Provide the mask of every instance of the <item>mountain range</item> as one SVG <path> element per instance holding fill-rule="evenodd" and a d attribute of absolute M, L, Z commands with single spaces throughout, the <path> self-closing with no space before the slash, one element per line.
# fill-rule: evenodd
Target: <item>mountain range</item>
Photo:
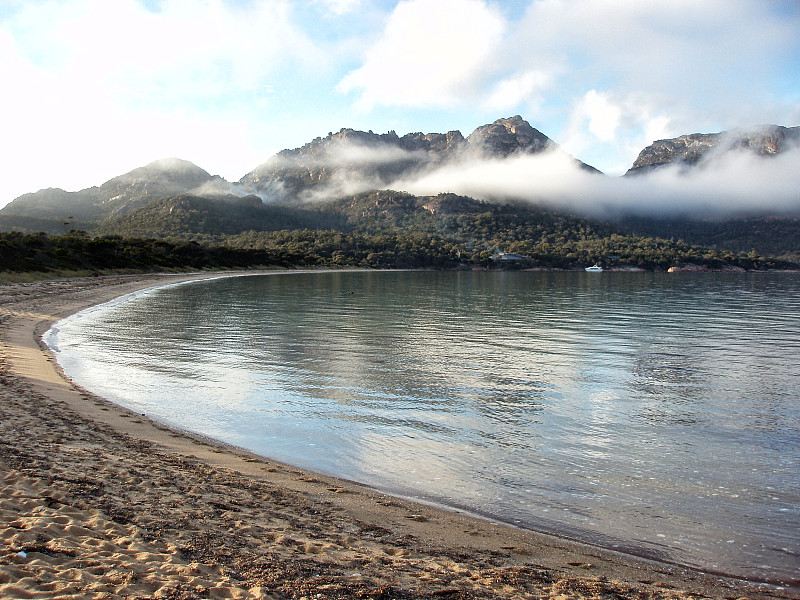
<path fill-rule="evenodd" d="M 299 148 L 283 150 L 233 183 L 180 159 L 161 159 L 88 189 L 72 192 L 51 188 L 17 197 L 0 211 L 0 231 L 48 232 L 55 235 L 75 228 L 98 234 L 120 234 L 143 237 L 184 237 L 236 235 L 249 231 L 312 230 L 357 230 L 361 219 L 369 221 L 369 231 L 402 224 L 495 210 L 484 202 L 450 194 L 422 196 L 390 192 L 378 196 L 378 210 L 364 210 L 368 190 L 390 190 L 395 183 L 414 179 L 446 167 L 480 159 L 501 163 L 526 156 L 557 156 L 600 181 L 606 178 L 600 171 L 568 155 L 552 140 L 517 115 L 479 127 L 465 138 L 459 131 L 440 133 L 379 134 L 348 129 L 316 138 Z M 741 251 L 755 250 L 773 256 L 800 257 L 800 220 L 793 217 L 764 214 L 724 220 L 702 220 L 618 215 L 612 230 Z M 760 128 L 708 134 L 693 134 L 655 142 L 643 150 L 624 177 L 636 177 L 671 166 L 683 172 L 700 169 L 736 151 L 772 158 L 800 145 L 800 127 L 765 126 Z M 504 214 L 516 211 L 522 221 L 535 207 L 503 198 Z M 777 226 L 781 243 L 769 232 Z"/>

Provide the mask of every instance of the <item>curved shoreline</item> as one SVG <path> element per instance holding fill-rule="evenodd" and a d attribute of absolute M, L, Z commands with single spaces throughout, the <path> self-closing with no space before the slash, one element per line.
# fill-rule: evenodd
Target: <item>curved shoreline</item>
<path fill-rule="evenodd" d="M 185 597 L 312 597 L 451 597 L 589 597 L 610 592 L 620 597 L 684 598 L 688 592 L 707 597 L 798 598 L 797 592 L 699 573 L 690 569 L 636 558 L 385 495 L 364 486 L 304 471 L 192 434 L 176 431 L 73 386 L 59 375 L 56 363 L 39 345 L 39 338 L 53 322 L 90 306 L 155 285 L 223 275 L 194 274 L 90 278 L 0 287 L 0 475 L 4 480 L 0 505 L 18 526 L 0 529 L 5 548 L 0 558 L 0 596 L 59 592 L 61 597 L 88 598 L 110 593 L 122 597 L 181 590 Z M 96 563 L 123 565 L 137 576 L 123 585 L 110 576 L 92 575 Z M 13 495 L 16 489 L 29 490 L 21 496 Z"/>

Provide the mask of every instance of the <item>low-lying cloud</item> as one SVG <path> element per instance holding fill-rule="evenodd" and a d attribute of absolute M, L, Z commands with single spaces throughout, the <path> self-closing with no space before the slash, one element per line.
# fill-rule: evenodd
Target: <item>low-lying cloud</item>
<path fill-rule="evenodd" d="M 300 190 L 294 200 L 304 203 L 325 201 L 374 189 L 386 188 L 392 179 L 391 173 L 436 160 L 432 154 L 424 150 L 407 150 L 392 144 L 364 144 L 343 139 L 334 141 L 316 151 L 296 155 L 279 154 L 274 156 L 260 169 L 256 192 L 267 202 L 289 200 L 294 192 L 281 185 L 281 175 L 302 173 L 321 181 L 317 184 Z"/>
<path fill-rule="evenodd" d="M 408 150 L 389 143 L 343 139 L 327 141 L 319 146 L 304 149 L 302 153 L 284 153 L 274 156 L 258 175 L 255 191 L 246 187 L 236 193 L 255 192 L 267 202 L 284 201 L 307 203 L 327 201 L 375 189 L 392 189 L 420 196 L 452 193 L 493 202 L 521 201 L 591 217 L 605 219 L 633 215 L 708 218 L 772 214 L 800 214 L 800 188 L 797 175 L 800 171 L 800 148 L 787 138 L 782 153 L 772 156 L 761 156 L 740 146 L 745 138 L 741 132 L 730 132 L 730 140 L 723 139 L 708 151 L 697 166 L 675 163 L 630 176 L 609 176 L 591 171 L 557 145 L 536 154 L 522 152 L 503 158 L 487 155 L 481 147 L 465 143 L 446 150 Z M 296 177 L 307 180 L 299 189 L 290 183 Z"/>
<path fill-rule="evenodd" d="M 800 171 L 800 150 L 796 149 L 773 157 L 761 157 L 748 152 L 731 152 L 690 170 L 672 164 L 637 176 L 611 177 L 588 172 L 566 153 L 553 151 L 537 155 L 520 155 L 503 160 L 487 159 L 452 163 L 417 177 L 398 179 L 389 186 L 418 195 L 431 195 L 449 192 L 489 201 L 521 200 L 548 207 L 593 217 L 608 218 L 625 215 L 686 216 L 701 218 L 757 214 L 800 214 L 800 188 L 797 176 Z"/>
<path fill-rule="evenodd" d="M 189 192 L 194 195 L 213 198 L 217 197 L 230 195 L 242 197 L 254 193 L 250 189 L 237 183 L 231 183 L 221 178 L 217 178 L 209 181 L 194 189 Z"/>
<path fill-rule="evenodd" d="M 300 191 L 294 200 L 303 203 L 326 201 L 374 189 L 393 189 L 421 196 L 452 193 L 493 202 L 521 201 L 596 218 L 612 218 L 629 215 L 682 216 L 701 218 L 773 214 L 800 214 L 800 188 L 797 175 L 800 171 L 800 148 L 795 147 L 775 156 L 760 156 L 746 150 L 710 151 L 699 165 L 692 167 L 675 163 L 632 176 L 609 176 L 589 171 L 571 156 L 557 147 L 538 154 L 521 153 L 505 158 L 478 157 L 467 148 L 447 158 L 438 155 L 439 165 L 429 166 L 433 155 L 423 151 L 409 151 L 393 146 L 366 146 L 342 142 L 317 155 L 301 158 L 275 157 L 270 164 L 279 178 L 265 177 L 259 183 L 258 194 L 267 202 L 287 200 L 292 193 L 280 183 L 280 168 L 307 168 L 325 171 L 324 181 Z M 406 166 L 417 164 L 420 170 L 394 178 L 389 174 L 399 172 L 404 161 Z M 244 188 L 234 193 L 251 191 Z"/>
<path fill-rule="evenodd" d="M 357 167 L 364 165 L 382 165 L 396 163 L 404 161 L 416 161 L 428 159 L 428 154 L 424 151 L 410 151 L 391 144 L 364 144 L 342 140 L 336 140 L 314 154 L 309 154 L 293 156 L 280 154 L 273 156 L 267 164 L 268 168 L 333 168 L 351 166 Z"/>

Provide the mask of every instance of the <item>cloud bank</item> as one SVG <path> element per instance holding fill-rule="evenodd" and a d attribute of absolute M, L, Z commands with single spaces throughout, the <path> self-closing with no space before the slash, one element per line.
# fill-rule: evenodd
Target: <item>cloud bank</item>
<path fill-rule="evenodd" d="M 590 173 L 583 169 L 566 153 L 556 150 L 537 155 L 518 155 L 505 160 L 479 160 L 456 162 L 420 176 L 393 181 L 390 187 L 419 195 L 430 195 L 449 192 L 489 201 L 522 201 L 597 218 L 612 218 L 625 215 L 684 216 L 698 218 L 739 216 L 761 214 L 800 214 L 800 193 L 797 176 L 800 171 L 800 149 L 794 149 L 774 157 L 761 157 L 748 152 L 730 152 L 688 172 L 675 164 L 633 177 L 612 177 Z"/>
<path fill-rule="evenodd" d="M 268 164 L 271 170 L 261 174 L 258 193 L 267 201 L 321 202 L 376 189 L 392 189 L 420 196 L 452 193 L 492 202 L 524 202 L 590 217 L 606 219 L 632 215 L 708 218 L 755 215 L 800 214 L 800 188 L 797 175 L 800 171 L 800 147 L 787 139 L 782 153 L 772 156 L 761 156 L 752 151 L 739 148 L 740 135 L 732 132 L 730 141 L 722 141 L 707 152 L 696 167 L 675 163 L 631 176 L 609 176 L 585 170 L 573 157 L 557 146 L 536 154 L 520 152 L 503 159 L 477 154 L 474 147 L 464 146 L 450 154 L 408 151 L 389 144 L 365 145 L 340 139 L 311 155 L 289 157 L 277 156 Z M 320 178 L 322 182 L 298 193 L 278 187 L 282 175 L 296 171 Z M 405 170 L 405 176 L 391 176 Z"/>

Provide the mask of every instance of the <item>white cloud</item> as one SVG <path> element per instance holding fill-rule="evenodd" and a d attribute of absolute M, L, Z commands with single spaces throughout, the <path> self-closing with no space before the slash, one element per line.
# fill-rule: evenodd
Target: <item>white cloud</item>
<path fill-rule="evenodd" d="M 324 5 L 333 14 L 339 16 L 354 12 L 362 4 L 361 0 L 314 0 L 314 2 Z"/>
<path fill-rule="evenodd" d="M 494 87 L 490 94 L 483 102 L 483 106 L 490 110 L 508 111 L 523 104 L 530 106 L 534 104 L 540 104 L 543 100 L 542 96 L 552 84 L 554 77 L 553 72 L 542 70 L 530 70 L 518 74 L 514 74 L 498 82 Z"/>
<path fill-rule="evenodd" d="M 635 177 L 609 177 L 586 172 L 566 153 L 555 151 L 534 155 L 521 154 L 505 160 L 474 160 L 450 164 L 422 176 L 393 182 L 390 187 L 421 195 L 432 195 L 444 192 L 451 192 L 486 200 L 521 200 L 596 217 L 608 217 L 623 213 L 676 215 L 684 213 L 703 216 L 715 216 L 759 212 L 798 213 L 800 209 L 800 193 L 796 185 L 796 173 L 800 172 L 800 148 L 771 158 L 762 158 L 746 152 L 731 152 L 687 174 L 682 174 L 679 167 L 668 167 Z"/>
<path fill-rule="evenodd" d="M 407 0 L 399 3 L 389 18 L 382 36 L 366 53 L 364 65 L 344 76 L 337 89 L 342 92 L 358 91 L 359 95 L 358 106 L 367 111 L 377 105 L 423 107 L 446 107 L 476 96 L 475 84 L 483 72 L 491 70 L 490 59 L 504 32 L 505 24 L 500 13 L 482 0 Z"/>
<path fill-rule="evenodd" d="M 656 99 L 640 93 L 631 93 L 624 95 L 615 95 L 607 91 L 590 90 L 572 104 L 568 124 L 557 137 L 560 144 L 566 151 L 595 166 L 602 164 L 604 173 L 618 175 L 624 173 L 631 165 L 633 160 L 642 149 L 657 139 L 672 137 L 687 132 L 675 129 L 674 124 Z M 608 156 L 621 155 L 625 158 L 614 165 L 608 161 Z M 604 157 L 606 162 L 599 163 Z"/>
<path fill-rule="evenodd" d="M 420 195 L 432 195 L 442 192 L 451 192 L 486 200 L 523 199 L 533 201 L 553 200 L 568 188 L 566 182 L 575 180 L 574 176 L 580 172 L 573 160 L 562 152 L 551 151 L 535 155 L 520 154 L 506 159 L 482 159 L 453 162 L 419 177 L 393 183 L 392 187 Z"/>
<path fill-rule="evenodd" d="M 510 56 L 522 56 L 532 62 L 558 58 L 565 62 L 563 75 L 557 78 L 552 92 L 558 97 L 571 97 L 569 129 L 575 134 L 575 119 L 583 119 L 583 135 L 616 145 L 621 154 L 633 136 L 658 122 L 662 131 L 668 120 L 671 134 L 686 133 L 699 129 L 718 130 L 767 122 L 790 124 L 797 97 L 776 103 L 772 91 L 780 81 L 776 77 L 797 52 L 798 17 L 787 18 L 756 0 L 677 0 L 659 3 L 636 0 L 533 0 L 513 37 L 508 40 Z"/>
<path fill-rule="evenodd" d="M 419 160 L 425 158 L 425 151 L 412 152 L 390 145 L 369 146 L 342 141 L 329 149 L 323 160 L 325 164 L 342 165 L 361 165 L 365 164 L 376 165 L 388 164 L 410 160 Z"/>
<path fill-rule="evenodd" d="M 566 55 L 573 75 L 589 77 L 588 85 L 594 88 L 596 79 L 603 78 L 626 90 L 664 90 L 689 96 L 724 93 L 726 87 L 739 85 L 739 80 L 730 76 L 737 74 L 746 81 L 771 71 L 777 52 L 794 43 L 791 24 L 771 11 L 764 10 L 764 3 L 754 0 L 674 0 L 670 2 L 643 2 L 639 0 L 533 0 L 520 26 L 521 38 L 519 50 L 527 49 L 527 55 Z M 675 89 L 674 84 L 698 84 L 696 88 Z"/>
<path fill-rule="evenodd" d="M 409 0 L 398 4 L 379 40 L 368 49 L 363 64 L 341 80 L 338 90 L 357 93 L 356 107 L 367 111 L 381 107 L 474 109 L 524 115 L 575 154 L 606 171 L 629 165 L 654 132 L 663 137 L 701 130 L 714 131 L 763 123 L 793 124 L 798 115 L 796 85 L 784 83 L 787 69 L 796 74 L 800 13 L 786 14 L 757 0 L 677 0 L 662 3 L 638 0 L 531 0 L 521 19 L 511 21 L 501 2 L 488 0 Z M 543 120 L 559 124 L 549 128 Z M 589 157 L 576 151 L 588 149 Z"/>
<path fill-rule="evenodd" d="M 590 90 L 584 97 L 582 102 L 578 104 L 577 111 L 579 115 L 587 119 L 589 132 L 602 141 L 612 141 L 616 137 L 620 124 L 623 109 L 617 104 L 611 101 L 608 95 L 599 93 L 595 90 Z"/>
<path fill-rule="evenodd" d="M 0 106 L 0 124 L 4 137 L 0 158 L 10 175 L 4 183 L 0 205 L 22 193 L 48 186 L 81 189 L 163 156 L 180 156 L 212 171 L 236 178 L 265 158 L 264 141 L 255 139 L 266 127 L 259 113 L 269 104 L 277 79 L 286 83 L 325 69 L 330 60 L 292 20 L 291 3 L 283 0 L 262 0 L 238 7 L 222 0 L 164 0 L 154 12 L 135 0 L 66 0 L 26 3 L 0 21 L 0 78 L 5 84 Z"/>
<path fill-rule="evenodd" d="M 14 27 L 20 48 L 32 57 L 42 69 L 72 77 L 76 87 L 87 81 L 102 82 L 120 92 L 149 96 L 158 95 L 175 102 L 202 97 L 211 97 L 267 85 L 271 74 L 290 65 L 294 68 L 325 63 L 325 55 L 316 49 L 307 36 L 291 22 L 290 4 L 281 0 L 262 0 L 246 10 L 233 8 L 221 0 L 165 0 L 157 13 L 150 12 L 135 0 L 72 0 L 53 4 L 32 4 L 16 17 Z"/>

